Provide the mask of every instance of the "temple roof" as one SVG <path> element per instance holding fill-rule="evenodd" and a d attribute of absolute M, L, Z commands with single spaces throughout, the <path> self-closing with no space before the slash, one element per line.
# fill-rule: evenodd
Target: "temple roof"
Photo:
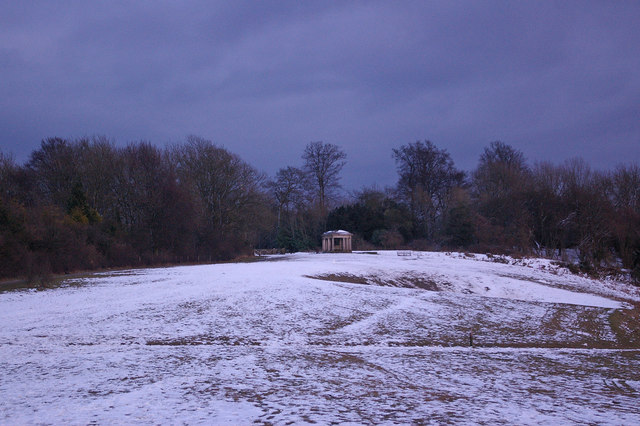
<path fill-rule="evenodd" d="M 325 236 L 336 235 L 350 236 L 351 235 L 354 235 L 349 232 L 344 230 L 333 230 L 325 232 L 321 235 Z"/>

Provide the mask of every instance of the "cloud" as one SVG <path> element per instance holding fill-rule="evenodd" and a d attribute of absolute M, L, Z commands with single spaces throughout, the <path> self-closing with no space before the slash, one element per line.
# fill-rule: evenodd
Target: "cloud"
<path fill-rule="evenodd" d="M 392 184 L 396 177 L 390 149 L 422 138 L 449 150 L 459 167 L 473 169 L 483 147 L 497 138 L 522 150 L 532 160 L 559 160 L 580 155 L 597 167 L 610 167 L 621 161 L 639 161 L 640 128 L 637 119 L 640 94 L 640 35 L 636 28 L 640 12 L 637 2 L 544 2 L 413 2 L 218 2 L 122 2 L 9 3 L 0 17 L 0 146 L 24 160 L 42 138 L 57 135 L 69 138 L 102 133 L 123 143 L 143 138 L 162 145 L 195 133 L 218 142 L 270 174 L 284 166 L 299 164 L 304 144 L 319 139 L 342 146 L 350 156 L 343 184 L 352 188 L 373 183 Z"/>

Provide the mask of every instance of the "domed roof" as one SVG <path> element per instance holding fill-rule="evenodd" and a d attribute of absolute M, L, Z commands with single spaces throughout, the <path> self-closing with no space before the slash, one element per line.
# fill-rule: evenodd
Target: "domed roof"
<path fill-rule="evenodd" d="M 330 230 L 332 231 L 328 231 L 322 234 L 323 236 L 336 235 L 342 235 L 347 236 L 354 235 L 349 232 L 344 230 Z"/>

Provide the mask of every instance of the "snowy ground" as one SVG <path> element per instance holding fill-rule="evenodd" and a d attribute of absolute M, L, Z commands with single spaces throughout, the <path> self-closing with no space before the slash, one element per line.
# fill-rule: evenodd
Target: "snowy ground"
<path fill-rule="evenodd" d="M 640 300 L 639 291 L 616 282 L 598 282 L 573 275 L 545 260 L 494 259 L 479 255 L 422 253 L 398 257 L 394 251 L 374 254 L 296 254 L 261 262 L 125 271 L 69 281 L 66 287 L 45 291 L 12 291 L 0 295 L 0 424 L 38 423 L 71 424 L 104 423 L 227 423 L 352 422 L 356 423 L 465 421 L 495 423 L 583 423 L 640 424 L 640 349 L 624 349 L 610 323 L 611 314 Z M 468 347 L 471 333 L 475 347 Z"/>

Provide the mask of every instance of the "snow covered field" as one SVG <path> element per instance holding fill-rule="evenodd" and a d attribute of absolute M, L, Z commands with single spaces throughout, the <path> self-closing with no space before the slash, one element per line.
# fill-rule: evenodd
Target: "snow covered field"
<path fill-rule="evenodd" d="M 357 423 L 465 421 L 495 423 L 583 423 L 640 424 L 640 349 L 624 349 L 610 323 L 611 314 L 640 300 L 638 290 L 613 281 L 599 282 L 573 275 L 545 260 L 494 259 L 479 255 L 425 253 L 397 256 L 395 251 L 375 254 L 300 254 L 270 257 L 269 261 L 124 271 L 71 280 L 64 287 L 45 291 L 14 291 L 0 294 L 0 424 L 38 423 L 69 424 L 106 423 L 227 423 L 352 422 Z M 472 333 L 474 348 L 468 345 Z"/>

